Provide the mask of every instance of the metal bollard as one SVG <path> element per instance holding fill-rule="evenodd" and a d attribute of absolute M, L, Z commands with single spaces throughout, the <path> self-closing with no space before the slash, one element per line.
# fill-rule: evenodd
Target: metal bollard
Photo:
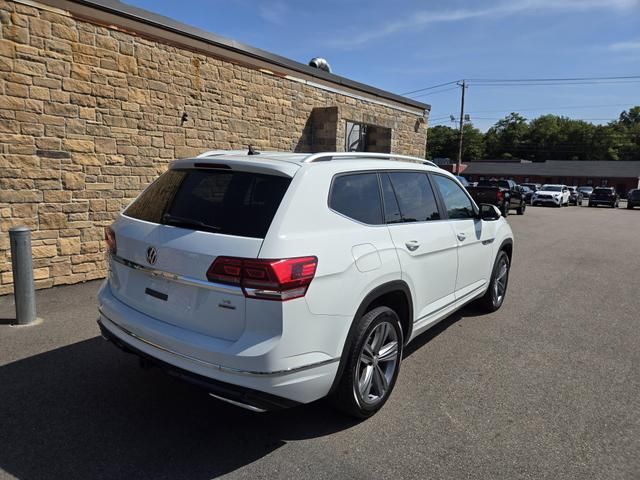
<path fill-rule="evenodd" d="M 36 321 L 36 313 L 35 290 L 33 275 L 31 239 L 31 232 L 26 226 L 20 226 L 9 229 L 13 275 L 16 321 L 18 325 L 25 325 L 30 324 Z"/>

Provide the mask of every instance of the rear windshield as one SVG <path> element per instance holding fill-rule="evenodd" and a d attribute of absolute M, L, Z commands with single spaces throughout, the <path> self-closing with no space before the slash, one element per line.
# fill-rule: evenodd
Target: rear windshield
<path fill-rule="evenodd" d="M 629 192 L 629 197 L 635 199 L 640 198 L 640 190 L 631 190 L 633 191 Z"/>
<path fill-rule="evenodd" d="M 284 177 L 246 172 L 190 169 L 191 170 L 169 170 L 162 175 L 152 184 L 125 210 L 124 214 L 130 217 L 159 224 L 171 225 L 196 230 L 232 235 L 256 238 L 264 238 L 274 216 L 287 189 L 291 179 Z"/>
<path fill-rule="evenodd" d="M 612 190 L 608 188 L 597 188 L 592 192 L 595 194 L 612 194 Z"/>

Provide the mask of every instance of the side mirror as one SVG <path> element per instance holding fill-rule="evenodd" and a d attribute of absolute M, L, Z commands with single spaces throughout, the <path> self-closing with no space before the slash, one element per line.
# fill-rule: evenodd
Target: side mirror
<path fill-rule="evenodd" d="M 495 206 L 491 204 L 480 204 L 478 218 L 485 221 L 496 221 L 502 216 L 500 210 Z"/>

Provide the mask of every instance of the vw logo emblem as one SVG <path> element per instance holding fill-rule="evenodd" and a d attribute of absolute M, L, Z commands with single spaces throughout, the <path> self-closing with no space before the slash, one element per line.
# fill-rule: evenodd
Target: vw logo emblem
<path fill-rule="evenodd" d="M 157 259 L 157 250 L 153 247 L 149 247 L 146 252 L 146 257 L 147 261 L 150 265 L 154 265 L 156 263 Z"/>

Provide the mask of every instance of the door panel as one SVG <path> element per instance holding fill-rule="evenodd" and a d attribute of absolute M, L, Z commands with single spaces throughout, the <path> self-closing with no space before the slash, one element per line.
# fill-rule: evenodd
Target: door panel
<path fill-rule="evenodd" d="M 414 298 L 414 322 L 419 320 L 453 301 L 457 269 L 457 244 L 451 228 L 447 221 L 441 220 L 435 196 L 427 175 L 421 172 L 395 172 L 380 174 L 384 200 L 385 216 L 400 263 L 403 279 L 409 284 Z"/>
<path fill-rule="evenodd" d="M 495 225 L 496 222 L 484 222 L 480 220 L 471 219 L 463 220 L 450 220 L 451 226 L 455 234 L 458 245 L 458 272 L 455 290 L 457 299 L 461 298 L 486 284 L 489 280 L 491 267 Z"/>
<path fill-rule="evenodd" d="M 449 224 L 454 233 L 457 244 L 458 269 L 455 290 L 455 297 L 459 299 L 470 293 L 483 287 L 489 280 L 492 261 L 492 256 L 495 227 L 491 222 L 484 222 L 476 218 L 476 209 L 472 201 L 464 190 L 457 182 L 443 175 L 433 174 L 432 178 L 449 217 Z"/>
<path fill-rule="evenodd" d="M 390 225 L 389 227 L 401 266 L 403 279 L 408 283 L 414 296 L 413 300 L 415 321 L 432 313 L 453 301 L 458 259 L 456 250 L 457 244 L 450 226 L 446 221 L 431 222 Z"/>

